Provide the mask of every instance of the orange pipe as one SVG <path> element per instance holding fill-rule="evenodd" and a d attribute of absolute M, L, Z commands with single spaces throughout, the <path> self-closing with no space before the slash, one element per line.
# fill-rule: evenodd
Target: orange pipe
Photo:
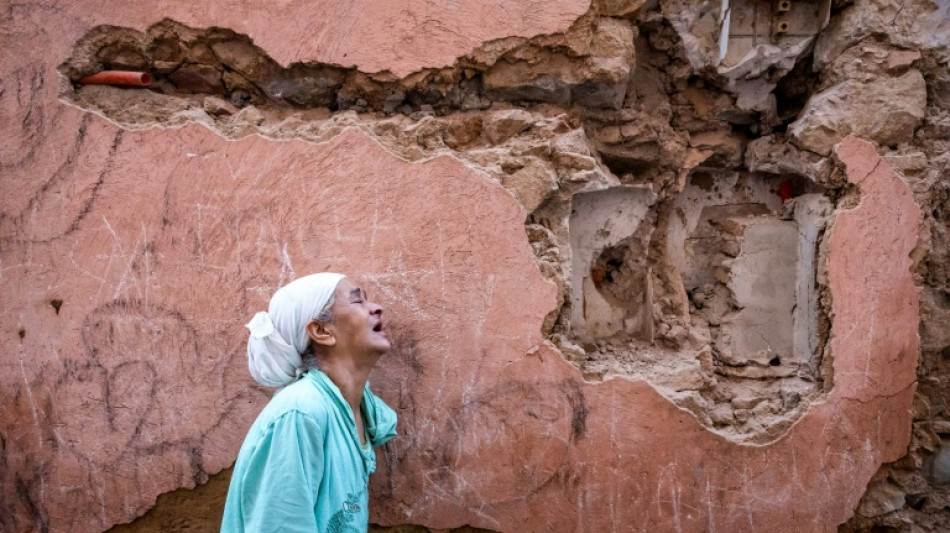
<path fill-rule="evenodd" d="M 147 87 L 151 84 L 152 78 L 150 74 L 146 72 L 128 71 L 118 71 L 106 70 L 83 78 L 79 80 L 79 84 L 92 84 L 121 85 Z"/>

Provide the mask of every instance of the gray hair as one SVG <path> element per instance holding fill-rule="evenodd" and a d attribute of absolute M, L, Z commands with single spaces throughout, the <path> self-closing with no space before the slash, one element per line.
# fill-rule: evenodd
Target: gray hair
<path fill-rule="evenodd" d="M 335 300 L 334 295 L 331 295 L 327 302 L 317 315 L 312 319 L 323 324 L 329 324 L 333 322 L 333 314 L 332 310 Z M 319 364 L 316 356 L 314 343 L 312 339 L 308 343 L 307 351 L 301 356 L 305 369 L 315 369 L 319 370 Z"/>

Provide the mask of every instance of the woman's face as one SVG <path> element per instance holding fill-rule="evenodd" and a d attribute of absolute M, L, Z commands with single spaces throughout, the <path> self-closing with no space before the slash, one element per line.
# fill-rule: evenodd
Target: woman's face
<path fill-rule="evenodd" d="M 338 284 L 334 293 L 333 321 L 325 327 L 334 335 L 336 342 L 335 350 L 348 351 L 354 354 L 363 353 L 381 355 L 390 349 L 391 345 L 383 326 L 382 317 L 383 307 L 369 300 L 366 292 L 349 278 L 343 278 Z"/>

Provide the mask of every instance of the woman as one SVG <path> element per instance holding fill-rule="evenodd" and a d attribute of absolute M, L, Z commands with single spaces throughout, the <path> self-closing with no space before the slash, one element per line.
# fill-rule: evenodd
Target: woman
<path fill-rule="evenodd" d="M 309 532 L 366 532 L 368 522 L 368 480 L 376 465 L 374 448 L 395 437 L 396 414 L 370 391 L 367 381 L 371 369 L 390 346 L 382 321 L 383 308 L 369 300 L 364 290 L 342 274 L 320 273 L 297 279 L 275 292 L 267 311 L 258 313 L 249 323 L 248 359 L 251 376 L 264 386 L 282 387 L 254 422 L 242 446 L 232 476 L 222 524 L 222 532 L 304 531 Z"/>

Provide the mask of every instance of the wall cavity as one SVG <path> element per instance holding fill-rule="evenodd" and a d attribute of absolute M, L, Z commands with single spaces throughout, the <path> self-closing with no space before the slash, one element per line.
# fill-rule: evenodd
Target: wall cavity
<path fill-rule="evenodd" d="M 574 345 L 574 361 L 591 380 L 621 375 L 644 378 L 716 429 L 733 437 L 756 441 L 772 438 L 824 390 L 820 367 L 826 339 L 819 326 L 826 322 L 819 304 L 820 288 L 817 278 L 820 243 L 832 206 L 813 183 L 736 172 L 718 173 L 705 169 L 695 171 L 683 192 L 662 204 L 648 188 L 618 187 L 574 195 L 569 225 L 572 250 L 569 342 Z M 799 189 L 799 196 L 790 198 L 793 186 Z"/>

